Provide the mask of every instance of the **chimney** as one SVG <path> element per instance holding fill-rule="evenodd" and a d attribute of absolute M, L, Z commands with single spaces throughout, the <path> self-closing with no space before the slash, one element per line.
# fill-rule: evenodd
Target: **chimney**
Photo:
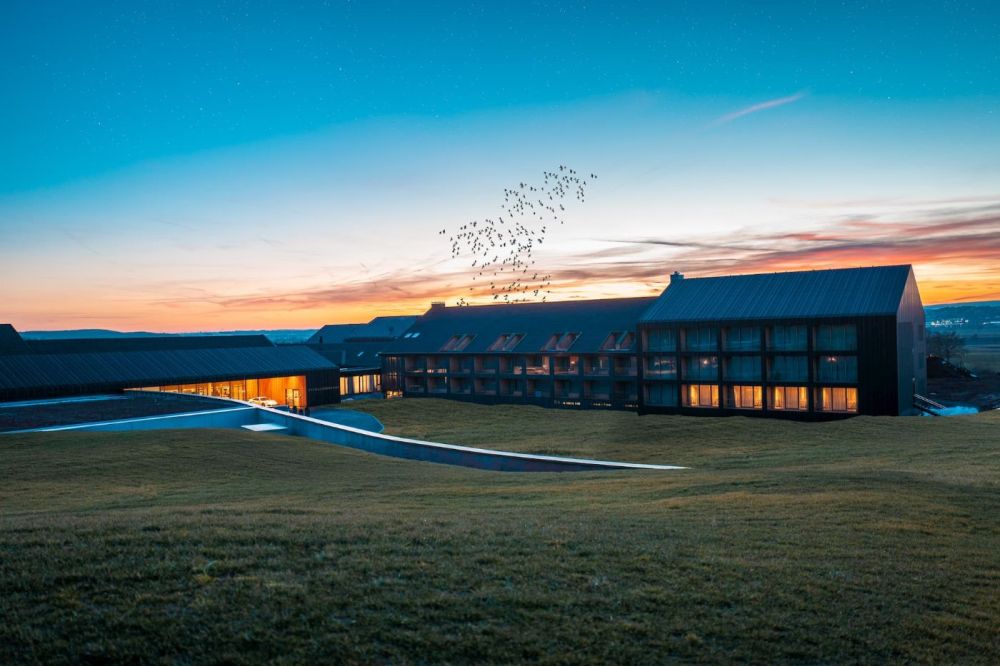
<path fill-rule="evenodd" d="M 443 301 L 435 301 L 431 303 L 431 310 L 437 310 L 446 308 L 446 303 Z"/>
<path fill-rule="evenodd" d="M 674 271 L 670 277 L 670 284 L 674 284 L 675 282 L 679 282 L 684 279 L 684 275 L 678 271 Z"/>

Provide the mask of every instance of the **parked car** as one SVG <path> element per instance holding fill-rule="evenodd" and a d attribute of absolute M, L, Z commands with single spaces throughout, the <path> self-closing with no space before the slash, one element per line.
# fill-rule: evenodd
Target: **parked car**
<path fill-rule="evenodd" d="M 248 402 L 253 405 L 265 407 L 269 407 L 273 408 L 278 406 L 278 402 L 265 396 L 258 396 L 260 397 L 251 398 Z"/>

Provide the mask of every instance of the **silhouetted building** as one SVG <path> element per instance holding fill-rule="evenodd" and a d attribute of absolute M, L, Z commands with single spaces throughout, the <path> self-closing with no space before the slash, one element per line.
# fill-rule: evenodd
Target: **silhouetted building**
<path fill-rule="evenodd" d="M 419 317 L 414 316 L 386 316 L 376 317 L 366 324 L 344 324 L 326 325 L 309 338 L 307 344 L 317 352 L 340 367 L 340 395 L 342 399 L 355 397 L 380 396 L 382 392 L 380 353 L 387 344 L 402 336 Z"/>
<path fill-rule="evenodd" d="M 636 323 L 654 298 L 617 299 L 455 307 L 436 304 L 401 337 L 383 349 L 383 388 L 387 395 L 432 396 L 491 403 L 515 403 L 588 408 L 637 408 L 638 388 L 635 343 Z"/>
<path fill-rule="evenodd" d="M 198 394 L 245 400 L 265 396 L 279 403 L 301 408 L 339 402 L 337 365 L 304 346 L 276 346 L 263 335 L 125 337 L 85 339 L 23 340 L 10 325 L 0 325 L 0 400 L 17 400 L 117 392 L 132 389 Z"/>
<path fill-rule="evenodd" d="M 765 415 L 798 418 L 826 418 L 855 414 L 913 414 L 913 395 L 925 392 L 926 374 L 923 307 L 910 265 L 687 279 L 677 272 L 660 297 L 461 307 L 434 306 L 401 337 L 382 350 L 383 388 L 387 396 L 432 396 L 491 403 L 512 402 L 564 407 L 637 409 L 642 413 L 725 414 Z"/>

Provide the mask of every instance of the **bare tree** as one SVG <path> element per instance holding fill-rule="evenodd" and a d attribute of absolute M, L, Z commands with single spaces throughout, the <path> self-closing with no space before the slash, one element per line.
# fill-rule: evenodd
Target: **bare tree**
<path fill-rule="evenodd" d="M 965 342 L 963 338 L 953 331 L 945 333 L 935 332 L 928 337 L 928 353 L 939 357 L 950 363 L 953 357 L 962 358 L 965 352 Z"/>

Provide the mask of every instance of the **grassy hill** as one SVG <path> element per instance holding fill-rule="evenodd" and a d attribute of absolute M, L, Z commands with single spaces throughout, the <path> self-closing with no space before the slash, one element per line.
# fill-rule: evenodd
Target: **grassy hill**
<path fill-rule="evenodd" d="M 1000 413 L 947 419 L 860 419 L 824 424 L 570 412 L 517 407 L 489 408 L 430 400 L 359 403 L 394 431 L 469 444 L 692 465 L 688 471 L 563 474 L 502 474 L 383 458 L 299 439 L 231 431 L 0 436 L 0 662 L 52 661 L 411 662 L 600 662 L 661 663 L 666 660 L 780 662 L 873 661 L 995 663 L 1000 655 Z"/>

